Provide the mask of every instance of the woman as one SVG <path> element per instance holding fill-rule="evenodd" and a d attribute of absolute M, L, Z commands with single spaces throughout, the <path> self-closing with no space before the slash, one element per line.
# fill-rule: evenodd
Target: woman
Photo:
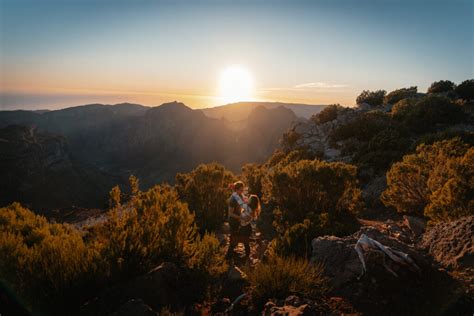
<path fill-rule="evenodd" d="M 240 242 L 244 243 L 246 254 L 248 259 L 250 259 L 250 238 L 252 234 L 252 223 L 257 219 L 260 214 L 260 202 L 258 196 L 254 195 L 251 195 L 248 201 L 248 204 L 243 204 L 243 209 L 241 213 L 240 219 L 240 223 L 239 232 Z"/>

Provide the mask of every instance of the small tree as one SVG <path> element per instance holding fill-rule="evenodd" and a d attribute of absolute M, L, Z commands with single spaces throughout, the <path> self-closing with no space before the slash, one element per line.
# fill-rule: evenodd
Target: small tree
<path fill-rule="evenodd" d="M 433 82 L 428 89 L 427 92 L 431 94 L 436 93 L 447 93 L 453 91 L 455 87 L 455 85 L 452 81 L 446 80 L 442 80 L 434 82 Z"/>
<path fill-rule="evenodd" d="M 466 80 L 459 84 L 455 89 L 456 94 L 462 99 L 467 101 L 472 100 L 474 99 L 474 79 L 469 79 L 471 80 Z"/>
<path fill-rule="evenodd" d="M 209 164 L 204 164 L 200 165 L 190 173 L 178 173 L 176 176 L 176 188 L 180 198 L 189 205 L 189 209 L 195 214 L 196 219 L 196 223 L 201 232 L 208 231 L 215 231 L 223 223 L 227 210 L 227 200 L 231 193 L 229 185 L 235 181 L 235 176 L 221 165 L 214 163 Z"/>
<path fill-rule="evenodd" d="M 375 91 L 363 90 L 359 96 L 357 97 L 356 102 L 358 105 L 365 104 L 363 103 L 368 104 L 372 106 L 376 106 L 384 104 L 383 103 L 384 97 L 387 91 L 383 90 L 379 90 Z"/>

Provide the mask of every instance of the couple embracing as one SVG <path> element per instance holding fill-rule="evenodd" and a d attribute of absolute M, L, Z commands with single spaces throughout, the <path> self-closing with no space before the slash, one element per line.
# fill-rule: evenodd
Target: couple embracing
<path fill-rule="evenodd" d="M 226 259 L 232 259 L 235 246 L 240 242 L 244 244 L 247 258 L 250 261 L 250 236 L 251 238 L 253 228 L 260 213 L 260 202 L 257 195 L 251 195 L 247 198 L 244 192 L 244 184 L 241 180 L 232 185 L 233 192 L 228 201 L 229 208 L 228 213 L 228 221 L 231 229 L 230 240 L 230 245 L 226 255 Z"/>

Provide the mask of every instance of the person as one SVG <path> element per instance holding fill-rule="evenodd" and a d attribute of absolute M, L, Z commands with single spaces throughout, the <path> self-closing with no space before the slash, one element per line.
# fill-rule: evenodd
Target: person
<path fill-rule="evenodd" d="M 252 222 L 256 221 L 260 213 L 260 201 L 257 195 L 251 195 L 248 200 L 248 203 L 244 203 L 242 206 L 242 211 L 240 216 L 239 239 L 244 245 L 247 259 L 250 259 L 250 238 L 252 234 L 253 227 L 252 226 Z"/>
<path fill-rule="evenodd" d="M 230 244 L 228 250 L 226 254 L 226 259 L 232 259 L 234 248 L 238 244 L 239 240 L 240 217 L 242 210 L 243 205 L 245 204 L 244 197 L 244 192 L 245 184 L 241 181 L 236 181 L 232 186 L 233 192 L 231 196 L 228 201 L 228 221 L 230 228 Z"/>
<path fill-rule="evenodd" d="M 230 243 L 226 256 L 227 259 L 231 259 L 233 255 L 233 251 L 236 245 L 240 242 L 244 244 L 246 255 L 249 260 L 250 258 L 250 238 L 252 234 L 253 226 L 252 224 L 260 214 L 260 203 L 259 198 L 255 195 L 251 195 L 248 201 L 244 193 L 244 183 L 240 181 L 234 184 L 234 190 L 229 201 L 229 224 L 231 228 Z"/>

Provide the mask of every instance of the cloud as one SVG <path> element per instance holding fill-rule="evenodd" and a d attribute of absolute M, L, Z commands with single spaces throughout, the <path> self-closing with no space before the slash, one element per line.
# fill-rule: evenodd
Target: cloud
<path fill-rule="evenodd" d="M 309 83 L 305 83 L 296 85 L 292 88 L 297 89 L 322 89 L 339 88 L 343 88 L 347 87 L 347 85 L 341 84 L 332 84 L 321 82 L 311 82 Z"/>
<path fill-rule="evenodd" d="M 289 87 L 271 88 L 263 89 L 266 91 L 305 91 L 324 90 L 328 90 L 348 87 L 347 85 L 343 84 L 336 84 L 321 82 L 308 82 L 310 83 L 305 83 L 294 85 L 293 87 Z"/>

